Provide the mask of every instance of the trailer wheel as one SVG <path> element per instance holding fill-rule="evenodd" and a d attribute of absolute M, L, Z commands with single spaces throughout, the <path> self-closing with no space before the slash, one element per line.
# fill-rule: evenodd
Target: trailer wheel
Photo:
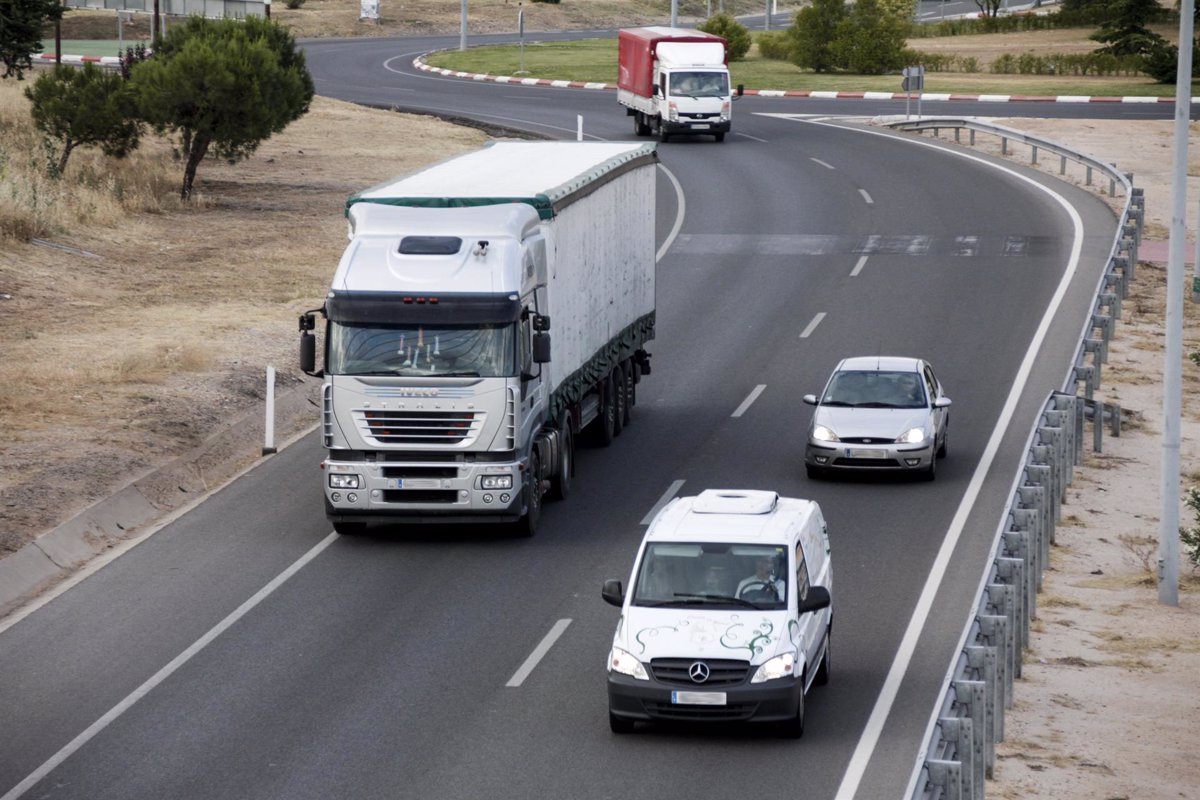
<path fill-rule="evenodd" d="M 612 372 L 605 379 L 602 389 L 602 399 L 600 415 L 595 422 L 597 439 L 600 446 L 607 447 L 611 445 L 615 436 L 615 422 L 616 412 L 614 382 Z"/>
<path fill-rule="evenodd" d="M 557 467 L 555 474 L 551 481 L 550 496 L 552 500 L 564 500 L 570 492 L 574 468 L 574 439 L 570 424 L 570 415 L 565 411 L 560 414 L 558 422 L 558 429 L 560 433 L 560 452 Z"/>
<path fill-rule="evenodd" d="M 535 448 L 531 453 L 528 464 L 528 479 L 524 486 L 526 513 L 517 523 L 517 531 L 521 536 L 532 537 L 539 527 L 542 508 L 542 499 L 540 471 L 540 459 Z"/>
<path fill-rule="evenodd" d="M 612 371 L 612 384 L 614 388 L 614 435 L 620 435 L 624 428 L 627 419 L 628 399 L 628 382 L 623 365 L 617 364 Z"/>
<path fill-rule="evenodd" d="M 635 387 L 635 377 L 633 371 L 633 365 L 631 360 L 626 360 L 621 365 L 622 373 L 624 377 L 625 391 L 625 400 L 623 408 L 623 425 L 627 427 L 631 420 L 633 406 L 635 405 L 636 390 Z"/>

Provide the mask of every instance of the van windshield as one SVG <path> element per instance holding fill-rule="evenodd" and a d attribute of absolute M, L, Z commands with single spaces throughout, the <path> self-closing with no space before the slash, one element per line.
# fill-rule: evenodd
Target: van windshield
<path fill-rule="evenodd" d="M 632 605 L 649 607 L 700 606 L 727 608 L 783 609 L 787 607 L 787 549 L 781 545 L 750 545 L 730 543 L 652 543 L 647 546 L 638 570 L 632 600 Z"/>

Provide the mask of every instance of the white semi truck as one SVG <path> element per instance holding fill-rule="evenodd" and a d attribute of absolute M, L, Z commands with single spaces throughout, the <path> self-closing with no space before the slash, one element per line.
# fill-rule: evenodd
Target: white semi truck
<path fill-rule="evenodd" d="M 530 536 L 538 526 L 544 493 L 558 500 L 571 491 L 576 438 L 587 429 L 602 446 L 611 443 L 628 422 L 641 376 L 650 372 L 646 345 L 655 333 L 655 230 L 656 150 L 651 144 L 588 142 L 502 142 L 352 195 L 347 202 L 350 238 L 322 307 L 300 316 L 302 369 L 323 380 L 322 434 L 327 451 L 322 477 L 327 515 L 339 533 L 359 533 L 369 523 L 508 522 Z M 317 313 L 324 316 L 324 368 L 316 370 Z"/>

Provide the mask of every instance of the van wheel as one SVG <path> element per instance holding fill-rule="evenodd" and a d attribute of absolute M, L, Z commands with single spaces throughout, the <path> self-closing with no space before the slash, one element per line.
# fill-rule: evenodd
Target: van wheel
<path fill-rule="evenodd" d="M 610 731 L 615 734 L 627 734 L 633 732 L 636 723 L 631 720 L 614 715 L 610 710 L 609 715 Z"/>
<path fill-rule="evenodd" d="M 725 132 L 720 132 L 715 134 L 714 133 L 715 142 L 719 143 L 723 142 L 725 138 Z"/>
<path fill-rule="evenodd" d="M 517 523 L 517 531 L 521 536 L 532 537 L 539 527 L 542 508 L 542 499 L 540 471 L 540 459 L 535 448 L 530 454 L 527 480 L 524 486 L 526 513 Z"/>
<path fill-rule="evenodd" d="M 802 737 L 804 732 L 805 714 L 805 697 L 802 690 L 799 700 L 795 716 L 783 723 L 781 730 L 782 735 L 787 738 L 797 739 Z M 801 681 L 803 686 L 804 677 L 802 677 Z"/>
<path fill-rule="evenodd" d="M 823 686 L 828 684 L 831 674 L 831 624 L 827 628 L 824 656 L 823 656 L 814 679 L 814 684 Z"/>
<path fill-rule="evenodd" d="M 565 411 L 560 415 L 558 423 L 560 434 L 560 456 L 555 474 L 551 481 L 549 496 L 554 500 L 564 500 L 570 492 L 574 468 L 574 440 L 570 425 L 570 415 Z"/>

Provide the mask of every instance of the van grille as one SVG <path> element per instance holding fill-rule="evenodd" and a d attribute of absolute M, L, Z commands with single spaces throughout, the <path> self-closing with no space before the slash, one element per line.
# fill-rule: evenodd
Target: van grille
<path fill-rule="evenodd" d="M 694 688 L 701 686 L 706 688 L 716 686 L 725 686 L 744 683 L 747 678 L 750 667 L 747 661 L 714 659 L 671 659 L 661 658 L 651 660 L 651 671 L 657 681 Z M 689 669 L 698 661 L 702 661 L 709 667 L 710 678 L 702 684 L 695 683 L 689 676 Z"/>
<path fill-rule="evenodd" d="M 364 438 L 371 440 L 380 445 L 414 444 L 455 445 L 474 440 L 482 429 L 484 416 L 482 412 L 403 410 L 359 410 L 355 412 L 356 421 Z"/>

